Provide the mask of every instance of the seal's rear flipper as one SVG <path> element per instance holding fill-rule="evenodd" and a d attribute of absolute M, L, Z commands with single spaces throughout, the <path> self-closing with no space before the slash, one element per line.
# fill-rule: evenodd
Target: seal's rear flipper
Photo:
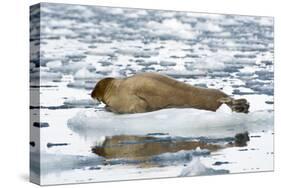
<path fill-rule="evenodd" d="M 237 100 L 233 100 L 232 103 L 231 107 L 232 111 L 244 113 L 248 113 L 249 112 L 249 108 L 250 106 L 247 100 L 245 99 L 235 99 Z"/>
<path fill-rule="evenodd" d="M 220 100 L 218 101 L 224 104 L 227 104 L 231 109 L 232 111 L 240 113 L 247 113 L 249 112 L 249 108 L 250 106 L 247 100 L 245 99 L 235 99 L 228 97 L 224 98 L 218 99 Z"/>

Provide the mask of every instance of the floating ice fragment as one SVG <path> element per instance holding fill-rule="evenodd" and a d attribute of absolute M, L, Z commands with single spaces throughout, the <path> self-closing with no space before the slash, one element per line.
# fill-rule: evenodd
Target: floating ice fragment
<path fill-rule="evenodd" d="M 150 21 L 146 24 L 147 28 L 148 29 L 152 29 L 151 35 L 155 35 L 161 37 L 169 37 L 167 36 L 173 37 L 174 40 L 179 39 L 186 39 L 195 38 L 197 35 L 192 29 L 191 25 L 187 23 L 183 24 L 183 23 L 173 18 L 174 19 L 166 19 L 161 22 Z"/>
<path fill-rule="evenodd" d="M 91 72 L 86 68 L 83 68 L 81 69 L 75 73 L 74 78 L 75 79 L 79 79 L 77 80 L 82 79 L 95 79 L 99 76 L 95 73 Z"/>
<path fill-rule="evenodd" d="M 89 106 L 93 106 L 97 104 L 99 104 L 99 102 L 97 101 L 91 100 L 93 99 L 80 99 L 70 98 L 72 99 L 67 99 L 64 101 L 64 105 L 76 106 L 77 107 Z"/>
<path fill-rule="evenodd" d="M 227 170 L 217 170 L 210 168 L 206 167 L 205 165 L 201 163 L 199 158 L 194 158 L 182 171 L 179 176 L 193 176 L 206 175 L 210 175 L 225 174 L 230 172 Z"/>
<path fill-rule="evenodd" d="M 83 68 L 88 68 L 89 65 L 85 62 L 81 62 L 77 63 L 75 62 L 71 62 L 67 64 L 63 64 L 63 66 L 54 66 L 50 67 L 51 69 L 51 70 L 60 72 L 70 74 L 72 74 Z M 48 67 L 48 64 L 47 65 Z"/>
<path fill-rule="evenodd" d="M 57 60 L 53 61 L 51 61 L 46 64 L 46 66 L 50 68 L 50 69 L 55 68 L 61 67 L 62 65 L 61 61 Z"/>
<path fill-rule="evenodd" d="M 198 22 L 195 27 L 195 29 L 203 31 L 212 32 L 219 32 L 223 30 L 219 25 L 214 23 L 215 22 Z"/>
<path fill-rule="evenodd" d="M 85 80 L 76 80 L 73 82 L 67 84 L 67 87 L 81 89 L 92 90 L 96 83 L 99 78 L 95 78 L 97 79 Z"/>

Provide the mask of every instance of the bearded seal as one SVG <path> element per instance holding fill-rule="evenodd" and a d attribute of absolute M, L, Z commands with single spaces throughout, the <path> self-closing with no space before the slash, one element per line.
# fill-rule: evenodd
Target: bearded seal
<path fill-rule="evenodd" d="M 244 113 L 248 113 L 249 105 L 246 99 L 234 99 L 223 92 L 219 90 L 194 86 L 174 79 L 168 76 L 155 73 L 139 73 L 130 77 L 124 78 L 115 78 L 109 77 L 98 81 L 91 94 L 91 97 L 104 103 L 107 110 L 117 113 L 140 113 L 153 111 L 168 108 L 191 108 L 215 111 L 223 104 L 225 104 L 230 107 L 232 111 Z"/>

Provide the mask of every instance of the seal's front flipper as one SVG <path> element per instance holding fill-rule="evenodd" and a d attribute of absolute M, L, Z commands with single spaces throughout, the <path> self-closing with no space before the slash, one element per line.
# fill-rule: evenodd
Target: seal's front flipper
<path fill-rule="evenodd" d="M 249 112 L 249 108 L 250 106 L 247 100 L 245 99 L 235 99 L 228 97 L 224 98 L 218 99 L 220 100 L 218 101 L 224 104 L 227 104 L 231 109 L 232 111 L 240 113 L 247 113 Z"/>
<path fill-rule="evenodd" d="M 126 109 L 124 109 L 125 113 L 143 113 L 149 111 L 148 108 L 148 106 L 147 101 L 140 97 L 135 95 L 131 95 L 133 96 L 130 96 L 127 98 L 128 102 L 129 100 L 128 105 Z"/>
<path fill-rule="evenodd" d="M 105 111 L 111 112 L 115 112 L 110 106 L 106 105 L 105 107 Z"/>

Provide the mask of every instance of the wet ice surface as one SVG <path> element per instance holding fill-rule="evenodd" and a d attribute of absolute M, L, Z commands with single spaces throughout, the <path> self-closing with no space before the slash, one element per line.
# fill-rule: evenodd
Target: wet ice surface
<path fill-rule="evenodd" d="M 41 35 L 37 35 L 36 28 L 31 29 L 31 49 L 40 46 L 40 52 L 33 50 L 31 56 L 31 93 L 40 92 L 41 104 L 31 104 L 31 111 L 35 116 L 40 107 L 41 122 L 31 122 L 33 131 L 40 129 L 41 137 L 41 184 L 49 184 L 134 179 L 158 177 L 171 177 L 261 171 L 273 170 L 273 18 L 174 12 L 65 5 L 41 4 Z M 165 74 L 181 81 L 204 87 L 220 89 L 236 98 L 246 98 L 251 104 L 249 114 L 239 114 L 230 112 L 228 108 L 222 107 L 218 112 L 190 109 L 168 109 L 142 114 L 118 115 L 105 111 L 102 104 L 92 101 L 89 94 L 98 80 L 105 77 L 123 77 L 132 75 L 138 72 L 157 72 Z M 144 142 L 145 148 L 155 147 L 152 143 L 163 143 L 167 150 L 157 146 L 160 152 L 156 154 L 145 151 L 147 155 L 145 159 L 134 156 L 126 157 L 123 152 L 119 157 L 111 157 L 115 154 L 100 156 L 92 151 L 93 147 L 102 147 L 107 139 L 110 144 L 117 135 L 138 136 L 122 141 L 122 151 L 133 146 L 143 147 L 142 141 L 153 136 L 152 142 Z M 245 132 L 249 132 L 250 141 L 244 146 L 235 146 L 227 147 L 237 133 Z M 31 155 L 38 155 L 38 140 L 31 138 Z M 38 174 L 39 161 L 34 161 L 32 173 Z M 35 23 L 39 13 L 35 11 L 30 22 Z M 198 141 L 214 145 L 218 149 L 205 145 Z M 40 77 L 40 87 L 37 81 Z"/>

